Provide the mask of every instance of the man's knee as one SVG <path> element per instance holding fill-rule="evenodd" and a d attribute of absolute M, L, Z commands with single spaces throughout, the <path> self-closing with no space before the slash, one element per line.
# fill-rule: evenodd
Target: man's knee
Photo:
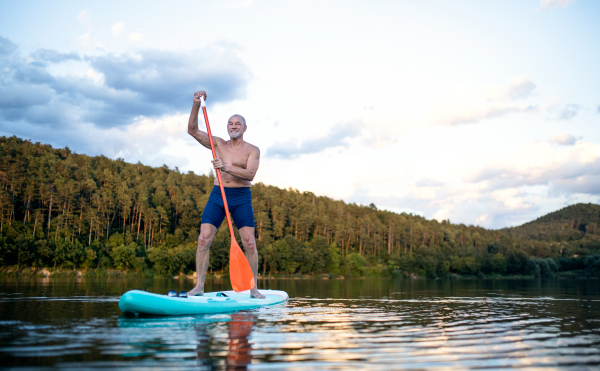
<path fill-rule="evenodd" d="M 243 245 L 247 252 L 251 252 L 252 253 L 256 252 L 256 244 L 254 238 L 243 241 Z"/>
<path fill-rule="evenodd" d="M 247 252 L 255 252 L 256 250 L 256 246 L 255 237 L 254 239 L 253 231 L 248 231 L 244 230 L 244 232 L 240 231 L 240 234 L 242 239 L 242 243 Z"/>
<path fill-rule="evenodd" d="M 198 248 L 200 251 L 204 251 L 209 249 L 213 239 L 216 232 L 216 228 L 212 227 L 214 228 L 207 227 L 203 225 L 200 232 L 198 239 Z"/>
<path fill-rule="evenodd" d="M 198 238 L 198 250 L 201 251 L 205 251 L 209 249 L 212 242 L 212 238 L 200 234 Z"/>

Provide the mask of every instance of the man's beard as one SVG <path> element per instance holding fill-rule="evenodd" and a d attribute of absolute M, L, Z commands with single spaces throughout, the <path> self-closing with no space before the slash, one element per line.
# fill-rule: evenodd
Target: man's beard
<path fill-rule="evenodd" d="M 242 134 L 242 132 L 240 131 L 230 131 L 229 134 L 231 139 L 238 139 Z"/>

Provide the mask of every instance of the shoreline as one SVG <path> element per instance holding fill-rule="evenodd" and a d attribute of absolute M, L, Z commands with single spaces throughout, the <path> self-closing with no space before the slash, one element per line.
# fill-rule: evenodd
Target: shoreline
<path fill-rule="evenodd" d="M 56 268 L 27 268 L 17 269 L 13 266 L 0 267 L 0 279 L 11 278 L 76 278 L 87 279 L 108 278 L 167 279 L 190 280 L 195 281 L 197 273 L 189 274 L 181 273 L 177 275 L 163 274 L 157 274 L 148 270 L 140 272 L 109 269 L 72 270 Z M 265 276 L 259 275 L 258 280 L 302 280 L 306 279 L 315 280 L 335 280 L 381 278 L 409 280 L 532 280 L 541 279 L 531 275 L 491 275 L 473 276 L 450 274 L 445 277 L 428 277 L 415 274 L 399 274 L 392 276 L 371 275 L 346 277 L 342 275 L 325 273 L 312 275 L 294 274 L 272 274 Z M 572 271 L 560 272 L 553 277 L 546 277 L 542 279 L 600 279 L 600 277 L 592 275 L 588 272 Z M 229 274 L 207 274 L 206 279 L 229 279 Z"/>

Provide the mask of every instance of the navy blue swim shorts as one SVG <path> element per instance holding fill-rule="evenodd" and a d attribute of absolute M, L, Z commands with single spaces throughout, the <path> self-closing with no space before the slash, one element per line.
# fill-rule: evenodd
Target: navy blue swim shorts
<path fill-rule="evenodd" d="M 224 188 L 230 213 L 234 222 L 238 229 L 248 226 L 255 227 L 254 216 L 251 200 L 251 192 L 249 187 L 242 187 L 240 188 Z M 202 214 L 202 223 L 208 223 L 213 225 L 218 229 L 225 218 L 225 213 L 221 194 L 219 186 L 214 186 L 207 203 Z"/>

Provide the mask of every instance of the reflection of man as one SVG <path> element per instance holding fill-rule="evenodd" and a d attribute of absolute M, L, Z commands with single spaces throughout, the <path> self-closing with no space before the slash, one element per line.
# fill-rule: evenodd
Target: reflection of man
<path fill-rule="evenodd" d="M 258 147 L 244 141 L 243 136 L 247 128 L 245 120 L 242 116 L 236 114 L 229 118 L 227 128 L 230 139 L 226 141 L 217 137 L 213 137 L 217 158 L 212 161 L 214 168 L 220 170 L 230 213 L 239 231 L 246 254 L 253 273 L 255 282 L 258 283 L 258 257 L 254 235 L 255 231 L 254 216 L 251 201 L 250 185 L 259 167 L 260 152 Z M 189 296 L 204 294 L 204 283 L 209 262 L 209 249 L 217 230 L 224 220 L 225 213 L 217 178 L 215 184 L 203 213 L 196 257 L 197 278 L 196 287 L 188 292 Z M 201 104 L 200 96 L 206 97 L 205 91 L 199 91 L 194 94 L 193 105 L 188 125 L 188 133 L 206 148 L 211 149 L 208 134 L 198 129 L 198 115 Z M 256 298 L 265 298 L 255 286 L 251 291 L 251 295 Z"/>
<path fill-rule="evenodd" d="M 227 356 L 227 370 L 243 370 L 247 369 L 247 365 L 251 363 L 252 359 L 251 351 L 252 347 L 248 340 L 257 318 L 253 313 L 234 313 L 232 316 L 232 320 L 229 324 L 229 352 Z"/>
<path fill-rule="evenodd" d="M 258 319 L 257 315 L 251 312 L 239 312 L 231 315 L 231 320 L 228 324 L 228 335 L 229 341 L 226 362 L 226 370 L 246 370 L 248 365 L 252 362 L 252 356 L 251 354 L 252 346 L 249 341 L 250 336 L 254 326 Z M 211 339 L 211 331 L 208 331 L 208 323 L 197 322 L 195 326 L 197 333 L 198 344 L 196 350 L 198 359 L 202 365 L 216 367 L 216 360 L 211 357 L 211 351 L 215 350 L 211 345 L 213 342 L 214 338 Z M 218 351 L 225 350 L 219 346 Z"/>

